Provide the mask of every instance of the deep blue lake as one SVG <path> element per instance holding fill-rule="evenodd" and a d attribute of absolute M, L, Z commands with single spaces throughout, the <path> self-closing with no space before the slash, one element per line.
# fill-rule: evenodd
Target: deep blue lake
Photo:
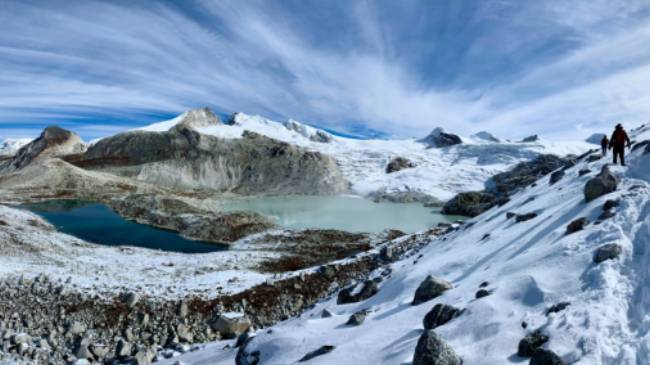
<path fill-rule="evenodd" d="M 114 246 L 121 245 L 134 246 L 160 250 L 187 253 L 204 253 L 228 249 L 225 245 L 189 240 L 174 232 L 159 229 L 124 219 L 108 207 L 102 204 L 76 200 L 58 200 L 39 203 L 22 205 L 21 207 L 37 214 L 52 224 L 60 231 L 93 243 Z"/>

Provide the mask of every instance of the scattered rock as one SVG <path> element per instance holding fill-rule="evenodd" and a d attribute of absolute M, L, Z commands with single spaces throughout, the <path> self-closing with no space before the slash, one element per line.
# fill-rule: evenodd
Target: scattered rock
<path fill-rule="evenodd" d="M 489 282 L 485 281 L 483 282 L 479 285 L 479 288 L 484 288 L 488 286 L 489 286 Z"/>
<path fill-rule="evenodd" d="M 538 216 L 538 214 L 533 212 L 529 213 L 523 214 L 518 214 L 516 217 L 516 222 L 518 223 L 530 220 Z"/>
<path fill-rule="evenodd" d="M 462 365 L 462 360 L 449 345 L 447 345 L 441 337 L 432 330 L 426 330 L 421 336 L 418 341 L 413 359 L 412 365 Z"/>
<path fill-rule="evenodd" d="M 519 342 L 518 347 L 517 355 L 523 357 L 530 357 L 544 344 L 549 341 L 549 337 L 543 334 L 539 331 L 535 331 L 532 333 L 527 335 Z"/>
<path fill-rule="evenodd" d="M 619 201 L 617 200 L 607 199 L 609 200 L 606 200 L 603 206 L 603 210 L 606 211 L 614 208 L 619 206 Z"/>
<path fill-rule="evenodd" d="M 321 318 L 329 318 L 333 316 L 333 314 L 327 309 L 323 309 L 322 313 L 321 314 Z"/>
<path fill-rule="evenodd" d="M 336 346 L 329 345 L 325 345 L 314 351 L 308 353 L 299 360 L 299 362 L 304 362 L 312 359 L 319 356 L 324 355 L 334 350 Z"/>
<path fill-rule="evenodd" d="M 348 325 L 357 326 L 361 325 L 364 322 L 368 312 L 367 310 L 361 310 L 354 313 L 354 314 L 350 316 L 346 324 Z"/>
<path fill-rule="evenodd" d="M 556 183 L 564 177 L 565 173 L 563 170 L 559 170 L 554 172 L 550 175 L 549 183 L 550 181 L 550 185 L 552 185 Z"/>
<path fill-rule="evenodd" d="M 481 289 L 477 291 L 475 295 L 475 298 L 478 299 L 488 296 L 491 294 L 488 290 L 484 289 Z"/>
<path fill-rule="evenodd" d="M 416 290 L 412 304 L 413 305 L 417 305 L 425 302 L 435 298 L 442 294 L 443 292 L 452 288 L 452 285 L 448 282 L 434 277 L 429 274 L 423 281 Z"/>
<path fill-rule="evenodd" d="M 593 261 L 596 263 L 600 263 L 606 260 L 618 258 L 622 252 L 622 249 L 620 245 L 614 243 L 610 243 L 602 246 L 597 249 L 595 253 Z"/>
<path fill-rule="evenodd" d="M 618 185 L 619 181 L 618 177 L 611 173 L 607 166 L 603 166 L 601 172 L 596 176 L 588 181 L 585 186 L 584 190 L 585 200 L 589 202 L 599 197 L 612 192 L 616 190 Z"/>
<path fill-rule="evenodd" d="M 126 357 L 131 355 L 131 344 L 123 339 L 120 339 L 117 344 L 116 351 L 116 356 L 119 357 Z"/>
<path fill-rule="evenodd" d="M 532 184 L 540 178 L 571 163 L 571 160 L 558 157 L 558 156 L 548 154 L 546 155 L 540 155 L 530 161 L 521 162 L 511 169 L 505 172 L 493 176 L 486 184 L 486 191 L 499 196 L 510 196 L 522 189 Z"/>
<path fill-rule="evenodd" d="M 366 280 L 363 285 L 361 290 L 357 293 L 354 292 L 355 286 L 344 289 L 340 291 L 337 300 L 337 304 L 344 304 L 360 302 L 369 298 L 376 294 L 379 290 L 376 280 Z"/>
<path fill-rule="evenodd" d="M 570 304 L 570 302 L 561 302 L 554 305 L 547 309 L 546 314 L 547 316 L 552 313 L 557 313 L 567 308 Z"/>
<path fill-rule="evenodd" d="M 561 358 L 553 352 L 549 350 L 542 349 L 538 349 L 533 355 L 528 365 L 565 365 Z"/>
<path fill-rule="evenodd" d="M 599 160 L 603 157 L 602 156 L 598 154 L 591 154 L 593 155 L 589 155 L 586 160 L 587 163 L 591 163 Z"/>
<path fill-rule="evenodd" d="M 386 168 L 386 173 L 388 174 L 399 171 L 404 169 L 416 167 L 416 164 L 413 163 L 409 160 L 405 158 L 401 157 L 394 157 L 389 163 Z"/>
<path fill-rule="evenodd" d="M 578 175 L 581 176 L 583 176 L 591 172 L 591 170 L 589 169 L 582 169 L 578 171 Z"/>
<path fill-rule="evenodd" d="M 134 356 L 135 361 L 137 365 L 143 365 L 152 363 L 152 362 L 155 357 L 155 351 L 154 353 L 151 349 L 145 348 L 136 352 Z"/>
<path fill-rule="evenodd" d="M 140 299 L 140 297 L 137 293 L 133 292 L 130 292 L 123 296 L 123 303 L 127 305 L 127 307 L 132 308 L 137 304 Z"/>
<path fill-rule="evenodd" d="M 423 320 L 423 327 L 428 330 L 430 330 L 443 325 L 462 314 L 463 310 L 448 305 L 442 304 L 436 304 L 425 316 Z"/>
<path fill-rule="evenodd" d="M 584 228 L 589 222 L 587 218 L 583 217 L 576 219 L 569 224 L 566 228 L 566 235 L 571 234 L 579 231 L 584 229 Z"/>

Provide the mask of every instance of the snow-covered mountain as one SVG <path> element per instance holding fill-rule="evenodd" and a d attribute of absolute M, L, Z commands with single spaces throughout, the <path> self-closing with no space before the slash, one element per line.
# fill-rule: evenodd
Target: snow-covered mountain
<path fill-rule="evenodd" d="M 23 146 L 27 144 L 33 140 L 29 138 L 19 138 L 17 139 L 6 139 L 0 142 L 0 156 L 12 156 Z"/>
<path fill-rule="evenodd" d="M 545 177 L 513 196 L 505 205 L 493 208 L 442 237 L 430 237 L 421 251 L 370 274 L 379 284 L 378 293 L 356 303 L 338 304 L 336 296 L 321 302 L 300 316 L 255 333 L 253 339 L 246 342 L 243 350 L 231 347 L 233 341 L 216 342 L 178 359 L 163 360 L 161 364 L 232 364 L 240 350 L 239 364 L 291 364 L 318 349 L 309 364 L 411 364 L 417 347 L 426 347 L 423 338 L 433 347 L 440 349 L 440 344 L 429 331 L 424 338 L 423 318 L 429 327 L 438 324 L 434 331 L 448 347 L 445 351 L 451 360 L 459 356 L 465 365 L 528 363 L 530 356 L 539 346 L 547 351 L 537 351 L 535 364 L 650 364 L 650 327 L 647 314 L 650 249 L 650 146 L 640 142 L 628 156 L 628 167 L 610 166 L 611 175 L 601 171 L 610 159 L 599 159 L 597 154 L 582 157 L 574 166 Z M 452 288 L 441 287 L 442 294 L 421 304 L 412 305 L 415 293 L 428 275 L 450 283 Z M 593 185 L 610 184 L 618 179 L 615 191 L 595 189 L 603 196 L 586 199 L 585 192 L 594 193 Z M 650 126 L 631 131 L 636 141 L 650 141 Z M 364 310 L 365 320 L 360 325 L 348 324 L 349 316 Z M 446 312 L 432 310 L 439 303 L 461 310 L 457 313 L 446 307 Z M 453 362 L 416 362 L 430 364 L 457 364 Z M 537 362 L 542 357 L 556 362 Z"/>
<path fill-rule="evenodd" d="M 503 171 L 521 161 L 528 160 L 540 154 L 553 154 L 557 155 L 580 154 L 594 146 L 585 142 L 573 141 L 552 141 L 540 140 L 528 143 L 499 142 L 497 138 L 485 131 L 471 137 L 459 137 L 463 143 L 443 148 L 433 148 L 424 140 L 411 139 L 403 140 L 363 140 L 334 136 L 329 133 L 294 120 L 290 120 L 283 123 L 270 120 L 260 116 L 235 113 L 227 123 L 217 122 L 195 127 L 198 132 L 223 138 L 232 139 L 241 138 L 245 131 L 261 134 L 268 137 L 329 155 L 336 159 L 342 172 L 351 185 L 351 193 L 363 196 L 384 197 L 400 197 L 427 196 L 439 201 L 446 201 L 459 192 L 482 189 L 485 181 L 495 174 Z M 145 131 L 167 131 L 183 121 L 187 112 L 173 119 L 137 129 Z M 416 166 L 388 174 L 385 167 L 396 157 L 405 157 Z M 436 129 L 432 135 L 443 131 Z"/>

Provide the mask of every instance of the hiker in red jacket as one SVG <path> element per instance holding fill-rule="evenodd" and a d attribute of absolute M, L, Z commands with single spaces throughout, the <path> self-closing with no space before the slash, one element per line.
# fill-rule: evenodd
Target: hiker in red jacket
<path fill-rule="evenodd" d="M 627 148 L 631 148 L 631 142 L 627 134 L 623 128 L 622 124 L 617 124 L 613 133 L 610 139 L 609 146 L 610 149 L 613 149 L 613 163 L 616 164 L 617 162 L 617 156 L 620 156 L 621 164 L 623 166 L 625 166 L 625 161 L 624 157 L 625 151 L 625 146 L 627 142 Z"/>

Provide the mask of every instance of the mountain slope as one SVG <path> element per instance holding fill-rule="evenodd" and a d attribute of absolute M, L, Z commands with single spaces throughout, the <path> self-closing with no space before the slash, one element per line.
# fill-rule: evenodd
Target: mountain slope
<path fill-rule="evenodd" d="M 377 272 L 374 276 L 382 279 L 378 294 L 358 303 L 336 305 L 336 297 L 325 301 L 302 315 L 258 333 L 245 347 L 248 354 L 259 351 L 259 364 L 294 364 L 306 354 L 327 345 L 335 346 L 332 351 L 309 360 L 309 364 L 410 364 L 422 329 L 422 320 L 435 304 L 443 303 L 465 310 L 461 315 L 434 330 L 462 357 L 464 365 L 528 363 L 528 359 L 517 355 L 518 342 L 537 329 L 550 338 L 542 347 L 557 353 L 566 364 L 645 364 L 650 362 L 650 325 L 647 319 L 650 252 L 647 248 L 650 236 L 650 148 L 645 147 L 630 153 L 628 167 L 611 167 L 611 172 L 621 179 L 617 190 L 586 203 L 583 195 L 586 182 L 595 176 L 608 160 L 583 158 L 553 185 L 546 176 L 514 196 L 508 204 L 489 210 L 447 236 L 432 239 L 419 253 L 393 264 L 389 274 Z M 232 364 L 238 349 L 223 348 L 227 342 L 218 342 L 180 359 L 187 364 Z M 416 306 L 411 305 L 417 287 L 428 274 L 446 280 L 454 286 L 437 298 Z M 621 249 L 621 256 L 595 263 L 595 251 L 607 244 L 617 244 Z M 369 310 L 365 322 L 359 326 L 346 325 L 349 315 L 363 309 Z M 590 222 L 581 230 L 568 234 L 569 223 L 584 217 Z M 632 134 L 637 141 L 650 139 L 650 128 L 641 128 Z M 601 216 L 609 199 L 618 205 L 609 209 L 611 217 Z M 476 300 L 476 294 L 483 283 L 488 295 Z M 323 309 L 330 311 L 334 316 L 321 318 Z M 567 301 L 569 306 L 556 306 Z"/>

